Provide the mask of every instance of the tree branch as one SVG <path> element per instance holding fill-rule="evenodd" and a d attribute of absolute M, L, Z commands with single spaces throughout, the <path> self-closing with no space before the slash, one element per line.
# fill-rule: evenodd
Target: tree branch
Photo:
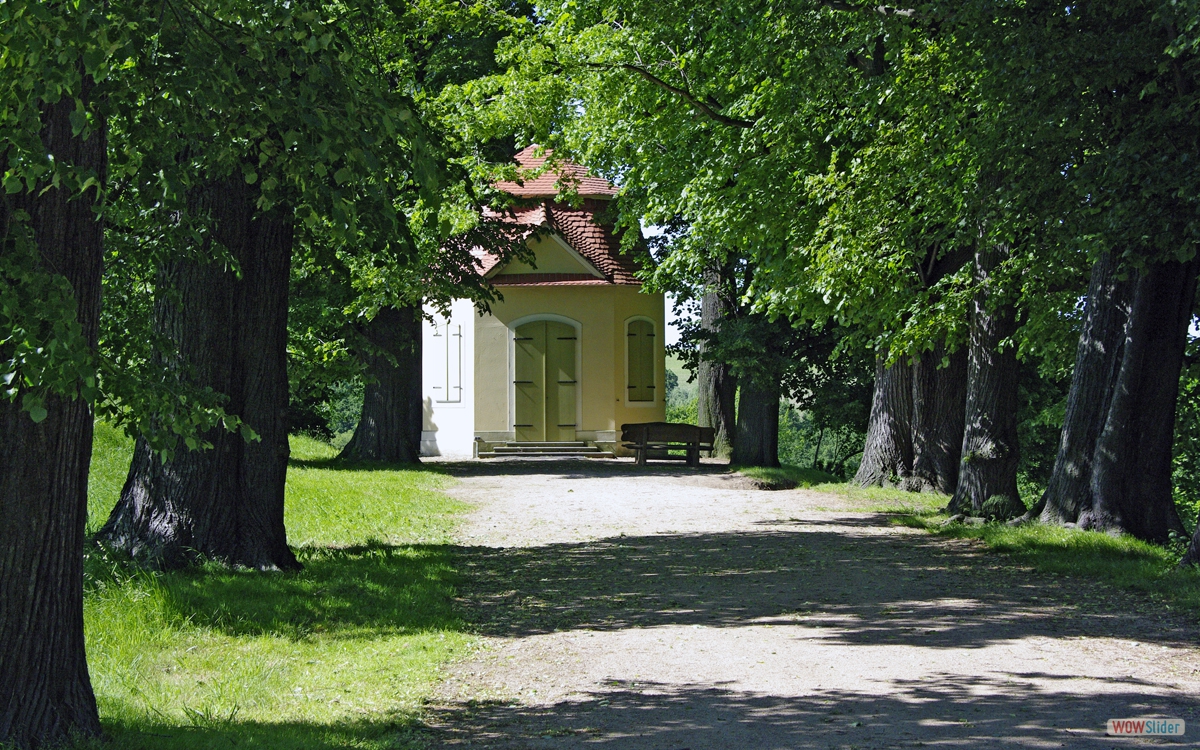
<path fill-rule="evenodd" d="M 591 63 L 584 63 L 589 67 L 605 69 L 621 69 L 635 73 L 651 83 L 678 96 L 713 120 L 728 126 L 748 129 L 754 127 L 755 121 L 734 118 L 723 114 L 716 108 L 698 98 L 686 89 L 674 85 L 656 76 L 644 67 L 628 63 L 615 64 Z"/>

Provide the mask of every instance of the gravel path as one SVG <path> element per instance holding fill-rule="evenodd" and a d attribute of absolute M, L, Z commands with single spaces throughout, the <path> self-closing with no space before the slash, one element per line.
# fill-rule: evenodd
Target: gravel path
<path fill-rule="evenodd" d="M 802 490 L 764 492 L 716 467 L 639 469 L 622 462 L 530 461 L 460 464 L 449 468 L 462 479 L 451 492 L 475 507 L 461 533 L 463 612 L 484 637 L 479 652 L 451 668 L 429 715 L 435 746 L 514 749 L 591 747 L 648 750 L 947 747 L 1119 747 L 1180 742 L 1105 738 L 1105 719 L 1155 715 L 1186 719 L 1193 743 L 1200 734 L 1200 656 L 1195 623 L 1162 612 L 1135 597 L 1075 579 L 1036 575 L 970 541 L 942 539 L 890 523 L 886 514 L 865 512 L 844 497 Z"/>

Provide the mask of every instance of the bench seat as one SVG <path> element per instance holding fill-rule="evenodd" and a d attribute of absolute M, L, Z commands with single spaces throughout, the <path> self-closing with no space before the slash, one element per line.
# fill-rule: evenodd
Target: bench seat
<path fill-rule="evenodd" d="M 700 450 L 712 450 L 715 434 L 714 428 L 679 423 L 649 422 L 649 423 L 622 424 L 622 439 L 624 447 L 634 450 L 638 465 L 644 465 L 649 457 L 659 460 L 686 460 L 689 466 L 698 466 Z M 667 452 L 674 450 L 686 450 L 686 456 L 672 456 Z M 652 452 L 660 455 L 650 456 Z"/>

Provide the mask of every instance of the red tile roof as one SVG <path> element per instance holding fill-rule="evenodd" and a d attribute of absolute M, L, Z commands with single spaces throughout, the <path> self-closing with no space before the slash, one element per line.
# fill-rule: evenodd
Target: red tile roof
<path fill-rule="evenodd" d="M 502 182 L 496 185 L 518 197 L 542 197 L 541 201 L 532 205 L 528 201 L 500 212 L 485 209 L 484 218 L 514 224 L 524 240 L 540 228 L 548 229 L 558 234 L 605 278 L 601 279 L 581 273 L 578 280 L 575 274 L 513 274 L 491 277 L 492 283 L 497 285 L 592 284 L 641 285 L 635 274 L 640 267 L 634 256 L 645 253 L 644 248 L 626 253 L 621 252 L 620 239 L 607 213 L 611 206 L 610 197 L 616 194 L 616 189 L 604 180 L 588 177 L 584 180 L 593 197 L 583 197 L 586 193 L 580 186 L 581 205 L 576 207 L 554 200 L 558 195 L 557 189 L 550 189 L 554 181 L 544 182 L 542 177 L 526 182 L 524 187 Z M 485 276 L 497 272 L 500 259 L 480 247 L 471 251 L 477 260 L 478 272 Z M 523 167 L 540 166 L 545 159 L 532 157 L 532 146 L 517 154 L 516 159 Z M 560 169 L 576 176 L 587 174 L 583 167 L 565 162 Z"/>
<path fill-rule="evenodd" d="M 608 201 L 585 199 L 582 206 L 576 208 L 564 204 L 548 201 L 537 206 L 512 209 L 502 214 L 487 211 L 487 216 L 530 227 L 529 236 L 535 227 L 545 227 L 561 235 L 568 244 L 604 276 L 605 283 L 624 285 L 641 285 L 635 274 L 639 267 L 632 253 L 621 253 L 620 240 L 611 223 L 597 216 L 608 208 Z M 476 254 L 480 259 L 481 273 L 486 275 L 496 269 L 499 259 L 479 249 Z M 494 282 L 500 277 L 493 277 Z"/>
<path fill-rule="evenodd" d="M 611 197 L 617 194 L 617 188 L 603 178 L 590 175 L 585 167 L 569 162 L 565 162 L 537 177 L 517 182 L 502 181 L 496 184 L 497 188 L 517 197 L 526 198 L 542 197 L 555 198 L 562 192 L 573 190 L 581 197 Z M 547 151 L 541 156 L 534 156 L 537 146 L 529 146 L 516 154 L 514 158 L 523 171 L 533 171 L 541 169 L 551 151 Z"/>

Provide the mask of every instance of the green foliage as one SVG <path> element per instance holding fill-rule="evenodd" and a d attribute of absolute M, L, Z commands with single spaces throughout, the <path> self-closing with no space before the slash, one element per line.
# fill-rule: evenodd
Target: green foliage
<path fill-rule="evenodd" d="M 29 230 L 19 223 L 9 230 L 0 254 L 0 397 L 10 401 L 20 399 L 22 407 L 36 423 L 46 418 L 45 399 L 51 395 L 94 399 L 97 392 L 95 366 L 77 320 L 75 300 L 69 284 L 63 276 L 40 271 L 36 245 Z"/>
<path fill-rule="evenodd" d="M 1177 403 L 1172 475 L 1176 506 L 1188 530 L 1194 530 L 1200 510 L 1200 339 L 1192 338 L 1188 342 L 1187 359 L 1181 377 L 1180 391 Z"/>
<path fill-rule="evenodd" d="M 665 377 L 666 381 L 666 421 L 674 423 L 698 424 L 698 383 L 686 381 L 687 374 L 678 359 L 669 355 L 666 361 Z"/>
<path fill-rule="evenodd" d="M 779 458 L 782 463 L 810 468 L 827 474 L 838 479 L 847 479 L 856 472 L 865 436 L 865 417 L 861 422 L 822 424 L 818 423 L 812 412 L 801 411 L 788 402 L 781 402 L 779 426 Z"/>
<path fill-rule="evenodd" d="M 1020 452 L 1018 481 L 1022 498 L 1031 505 L 1037 501 L 1049 481 L 1057 454 L 1070 384 L 1070 377 L 1056 377 L 1046 374 L 1028 362 L 1023 362 L 1020 367 L 1017 427 Z"/>
<path fill-rule="evenodd" d="M 135 41 L 128 25 L 110 15 L 106 3 L 89 2 L 33 2 L 15 0 L 0 7 L 0 182 L 4 188 L 0 198 L 0 398 L 18 402 L 36 423 L 46 418 L 45 400 L 53 395 L 94 400 L 99 394 L 96 363 L 77 319 L 74 299 L 67 279 L 44 267 L 28 222 L 30 218 L 12 199 L 41 194 L 54 187 L 87 204 L 97 203 L 103 177 L 87 165 L 74 163 L 67 154 L 51 154 L 43 140 L 42 111 L 65 100 L 75 105 L 70 117 L 73 138 L 85 140 L 104 128 L 105 111 L 95 91 L 113 71 L 114 60 L 130 52 Z"/>
<path fill-rule="evenodd" d="M 310 438 L 295 438 L 287 492 L 288 532 L 306 569 L 296 573 L 264 574 L 215 566 L 166 574 L 146 574 L 98 551 L 88 553 L 85 611 L 89 664 L 105 728 L 114 743 L 131 748 L 201 748 L 247 746 L 278 749 L 342 747 L 387 748 L 418 746 L 420 707 L 438 678 L 440 666 L 471 643 L 451 606 L 456 577 L 447 535 L 462 506 L 439 492 L 450 481 L 434 473 L 409 469 L 356 469 L 333 462 L 334 448 Z M 94 464 L 115 465 L 129 458 L 118 432 L 108 427 L 108 437 L 98 443 Z M 115 457 L 104 453 L 113 445 L 122 448 Z"/>

